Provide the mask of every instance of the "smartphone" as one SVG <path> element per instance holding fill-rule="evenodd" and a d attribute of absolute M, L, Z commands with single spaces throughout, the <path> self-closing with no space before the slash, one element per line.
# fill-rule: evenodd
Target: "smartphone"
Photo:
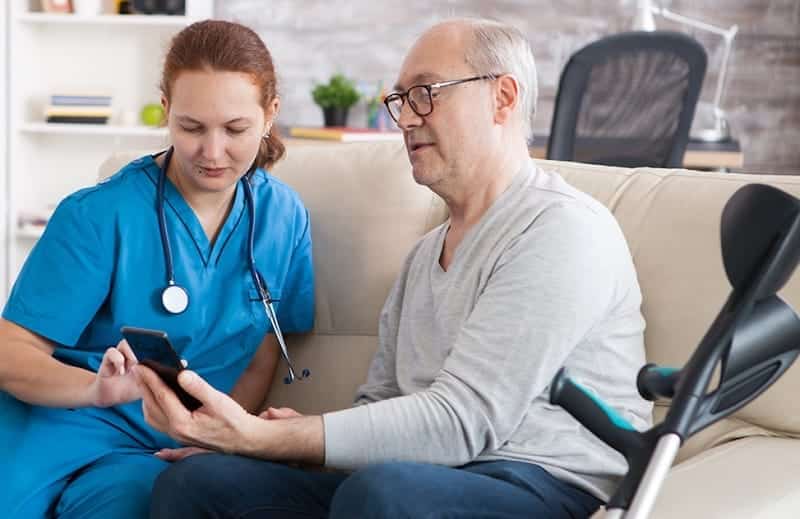
<path fill-rule="evenodd" d="M 137 358 L 139 363 L 146 366 L 156 372 L 159 376 L 175 393 L 184 406 L 190 411 L 194 411 L 203 404 L 189 394 L 178 383 L 178 375 L 186 366 L 171 344 L 165 331 L 125 326 L 120 329 L 123 336 L 130 346 Z"/>

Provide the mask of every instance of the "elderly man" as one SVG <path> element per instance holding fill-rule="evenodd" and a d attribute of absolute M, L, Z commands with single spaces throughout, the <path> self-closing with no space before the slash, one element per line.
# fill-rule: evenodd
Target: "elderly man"
<path fill-rule="evenodd" d="M 163 473 L 155 485 L 152 506 L 154 517 L 549 517 L 587 517 L 606 499 L 625 468 L 624 461 L 562 410 L 549 404 L 546 387 L 559 368 L 566 365 L 574 377 L 643 428 L 650 423 L 650 406 L 634 393 L 635 372 L 644 362 L 641 297 L 631 257 L 619 227 L 605 207 L 532 163 L 527 148 L 537 91 L 534 58 L 522 33 L 508 26 L 483 20 L 455 20 L 436 25 L 420 37 L 404 60 L 395 89 L 385 103 L 403 132 L 415 180 L 443 197 L 451 218 L 423 238 L 412 250 L 384 306 L 379 327 L 380 346 L 353 408 L 318 416 L 301 416 L 290 410 L 270 410 L 264 418 L 251 415 L 190 372 L 183 373 L 180 384 L 206 404 L 204 410 L 190 415 L 150 370 L 137 368 L 145 393 L 145 411 L 150 424 L 185 442 L 241 456 L 214 454 L 187 457 Z M 301 462 L 345 471 L 308 470 L 277 462 Z M 165 453 L 166 457 L 181 458 L 185 452 Z"/>

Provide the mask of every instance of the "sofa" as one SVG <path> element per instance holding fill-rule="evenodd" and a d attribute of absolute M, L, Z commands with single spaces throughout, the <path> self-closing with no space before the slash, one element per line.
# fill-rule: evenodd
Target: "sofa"
<path fill-rule="evenodd" d="M 424 234 L 447 218 L 446 207 L 438 197 L 414 183 L 402 142 L 340 143 L 288 140 L 286 158 L 274 167 L 273 174 L 297 190 L 311 214 L 317 287 L 315 329 L 311 334 L 287 337 L 295 367 L 311 369 L 311 379 L 284 386 L 282 364 L 268 402 L 273 406 L 289 406 L 303 413 L 320 413 L 349 406 L 358 385 L 363 381 L 377 344 L 377 326 L 380 309 L 408 251 Z M 540 167 L 559 172 L 568 182 L 604 203 L 618 219 L 633 256 L 643 294 L 643 313 L 647 322 L 645 337 L 647 361 L 680 368 L 697 345 L 730 291 L 720 256 L 719 229 L 721 211 L 726 201 L 739 187 L 752 182 L 767 183 L 800 197 L 800 177 L 732 174 L 644 168 L 633 169 L 539 160 Z M 767 392 L 735 414 L 698 433 L 683 446 L 656 503 L 652 518 L 788 519 L 800 517 L 800 404 L 792 399 L 800 394 L 800 367 L 795 365 Z M 780 295 L 796 307 L 800 301 L 800 275 L 794 275 Z M 115 171 L 131 154 L 113 156 L 101 168 L 101 176 Z M 653 415 L 657 423 L 663 416 L 669 402 L 658 402 Z"/>

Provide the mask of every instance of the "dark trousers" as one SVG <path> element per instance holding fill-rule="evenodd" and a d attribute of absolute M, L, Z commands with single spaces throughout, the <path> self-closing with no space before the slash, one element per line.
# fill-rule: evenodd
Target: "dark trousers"
<path fill-rule="evenodd" d="M 589 494 L 553 477 L 542 468 L 532 464 L 509 461 L 478 462 L 455 468 L 419 463 L 395 462 L 378 464 L 350 473 L 334 473 L 300 469 L 281 464 L 241 457 L 217 454 L 204 454 L 190 457 L 174 464 L 159 476 L 152 491 L 151 518 L 298 518 L 358 519 L 363 518 L 504 518 L 588 518 L 602 502 Z"/>

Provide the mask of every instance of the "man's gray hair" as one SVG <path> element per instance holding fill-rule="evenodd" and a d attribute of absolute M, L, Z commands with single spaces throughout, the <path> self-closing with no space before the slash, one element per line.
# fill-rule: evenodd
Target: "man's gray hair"
<path fill-rule="evenodd" d="M 522 118 L 523 127 L 526 137 L 532 137 L 532 130 L 536 107 L 538 92 L 536 65 L 531 47 L 525 35 L 518 29 L 510 25 L 490 20 L 466 18 L 461 20 L 472 29 L 474 40 L 466 52 L 466 61 L 478 74 L 509 74 L 515 77 L 519 86 L 520 93 L 519 112 Z"/>

